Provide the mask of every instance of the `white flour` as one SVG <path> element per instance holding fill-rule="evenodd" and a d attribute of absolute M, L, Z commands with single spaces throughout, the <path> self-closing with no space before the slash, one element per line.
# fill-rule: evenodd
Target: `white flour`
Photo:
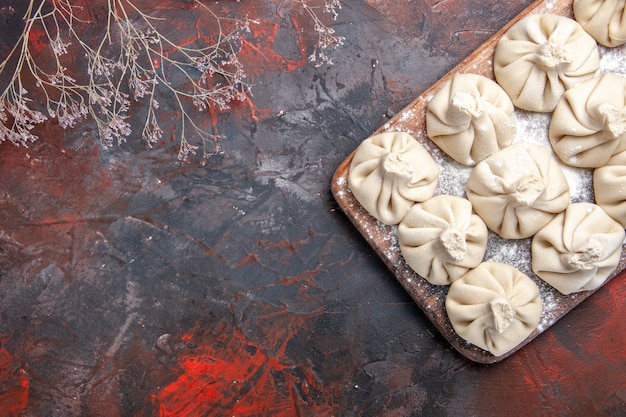
<path fill-rule="evenodd" d="M 564 313 L 558 309 L 563 301 L 576 295 L 564 296 L 540 279 L 532 272 L 531 257 L 531 239 L 511 240 L 501 238 L 493 232 L 489 232 L 489 239 L 484 261 L 502 262 L 513 266 L 533 279 L 538 284 L 543 304 L 543 313 L 537 328 L 540 333 L 552 325 Z M 551 113 L 536 113 L 515 109 L 515 117 L 517 131 L 515 142 L 525 142 L 538 144 L 547 148 L 558 162 L 569 183 L 571 202 L 594 202 L 592 177 L 594 170 L 577 168 L 563 164 L 552 150 L 548 137 L 548 131 L 551 117 Z M 461 165 L 448 156 L 426 137 L 425 128 L 418 128 L 410 121 L 424 120 L 424 113 L 416 114 L 415 108 L 407 108 L 392 122 L 388 122 L 382 127 L 382 131 L 402 130 L 412 135 L 421 142 L 430 153 L 441 169 L 436 195 L 445 194 L 466 198 L 465 187 L 473 168 Z M 409 285 L 421 288 L 428 287 L 432 293 L 446 293 L 442 289 L 413 274 L 402 258 L 397 241 L 397 227 L 384 225 L 370 219 L 360 218 L 356 220 L 364 229 L 366 236 L 370 242 L 385 242 L 377 248 L 382 250 L 382 255 L 399 268 L 396 273 L 403 277 Z M 598 75 L 609 71 L 626 77 L 626 55 L 623 48 L 608 48 L 600 46 L 601 66 Z M 343 198 L 345 193 L 349 193 L 346 177 L 338 177 L 337 184 L 342 189 L 337 196 Z M 423 104 L 431 99 L 431 96 L 419 98 Z M 443 305 L 432 305 L 432 309 L 444 309 Z M 430 311 L 431 305 L 427 304 Z"/>

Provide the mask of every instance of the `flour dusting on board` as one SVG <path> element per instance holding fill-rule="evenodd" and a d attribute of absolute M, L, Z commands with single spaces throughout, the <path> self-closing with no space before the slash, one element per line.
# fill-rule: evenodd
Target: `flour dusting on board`
<path fill-rule="evenodd" d="M 549 139 L 548 134 L 552 113 L 539 113 L 516 109 L 514 115 L 517 131 L 514 142 L 522 142 L 540 145 L 548 149 L 564 174 L 570 187 L 570 202 L 594 202 L 593 187 L 593 170 L 572 167 L 563 163 L 553 151 Z M 461 165 L 451 158 L 431 141 L 425 134 L 425 128 L 414 130 L 415 118 L 424 121 L 428 100 L 434 96 L 432 94 L 422 99 L 424 106 L 422 112 L 418 114 L 413 108 L 405 109 L 394 122 L 385 124 L 382 130 L 389 131 L 404 131 L 413 135 L 429 152 L 441 170 L 435 195 L 445 194 L 466 198 L 466 183 L 474 167 Z M 538 328 L 540 332 L 547 328 L 558 318 L 554 312 L 559 303 L 555 295 L 555 290 L 536 276 L 532 270 L 531 247 L 532 238 L 516 240 L 504 239 L 489 230 L 489 239 L 484 261 L 505 263 L 511 265 L 530 277 L 538 284 L 544 303 L 544 312 Z M 603 72 L 610 71 L 626 74 L 624 68 L 625 58 L 622 50 L 602 48 Z M 385 249 L 383 255 L 394 262 L 404 262 L 397 243 L 396 228 L 387 228 L 385 232 L 393 234 L 384 238 L 392 245 Z M 427 282 L 418 276 L 415 280 L 421 283 Z M 379 224 L 383 230 L 386 226 Z"/>
<path fill-rule="evenodd" d="M 553 151 L 548 137 L 548 133 L 551 117 L 551 113 L 535 113 L 516 109 L 515 116 L 518 132 L 516 137 L 516 141 L 522 141 L 528 143 L 534 143 L 543 146 L 550 151 L 553 158 L 557 161 L 559 166 L 567 179 L 570 187 L 570 194 L 572 202 L 593 202 L 594 200 L 592 179 L 593 175 L 593 170 L 573 167 L 563 163 Z"/>
<path fill-rule="evenodd" d="M 455 333 L 446 317 L 445 303 L 448 287 L 433 285 L 413 271 L 404 260 L 397 240 L 397 226 L 387 226 L 378 221 L 365 211 L 355 199 L 346 180 L 347 168 L 342 168 L 343 175 L 336 177 L 334 194 L 357 228 L 381 257 L 426 314 L 453 346 L 467 357 L 482 363 L 493 363 L 502 359 L 491 357 L 484 352 L 460 338 Z M 490 231 L 484 261 L 507 263 L 534 280 L 538 286 L 543 305 L 543 312 L 537 328 L 528 341 L 548 328 L 571 309 L 589 295 L 584 293 L 562 294 L 536 276 L 532 270 L 531 248 L 532 238 L 514 240 L 502 238 Z M 451 195 L 466 198 L 465 188 L 474 167 L 463 166 L 448 156 L 426 136 L 425 117 L 428 104 L 437 91 L 433 88 L 419 97 L 392 119 L 380 128 L 379 132 L 397 131 L 409 133 L 424 146 L 441 169 L 435 195 Z M 515 109 L 514 117 L 517 131 L 514 142 L 535 143 L 548 149 L 563 172 L 569 184 L 571 202 L 594 202 L 593 185 L 593 170 L 572 167 L 561 162 L 552 150 L 548 135 L 552 113 L 536 113 Z M 608 48 L 599 46 L 601 65 L 598 75 L 608 72 L 626 76 L 626 48 Z M 459 73 L 483 71 L 486 63 L 491 66 L 492 53 L 489 49 L 479 50 L 467 65 L 456 68 Z M 555 0 L 543 4 L 543 11 L 554 10 L 563 14 L 563 3 Z M 616 272 L 626 269 L 626 260 L 623 254 Z"/>
<path fill-rule="evenodd" d="M 599 49 L 601 54 L 600 68 L 599 73 L 605 73 L 609 72 L 624 76 L 626 76 L 626 54 L 624 48 L 609 48 L 599 45 Z"/>

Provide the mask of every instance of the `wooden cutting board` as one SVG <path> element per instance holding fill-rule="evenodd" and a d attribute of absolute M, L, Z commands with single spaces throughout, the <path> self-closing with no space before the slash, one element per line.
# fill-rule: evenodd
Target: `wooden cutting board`
<path fill-rule="evenodd" d="M 445 338 L 464 356 L 474 361 L 487 364 L 501 361 L 516 352 L 551 326 L 595 291 L 587 291 L 564 296 L 532 274 L 527 255 L 518 255 L 530 249 L 530 239 L 518 241 L 493 240 L 491 235 L 489 244 L 501 247 L 494 250 L 504 254 L 504 262 L 518 267 L 537 282 L 544 306 L 544 310 L 539 325 L 526 340 L 504 355 L 496 356 L 463 340 L 453 329 L 445 311 L 445 298 L 449 287 L 432 285 L 412 270 L 403 259 L 397 241 L 396 226 L 386 226 L 376 220 L 361 206 L 350 191 L 347 179 L 350 164 L 354 154 L 354 150 L 337 169 L 332 179 L 331 190 L 340 207 L 374 250 L 382 259 L 402 285 Z M 390 131 L 401 131 L 409 133 L 424 145 L 431 153 L 441 153 L 426 135 L 425 123 L 426 109 L 430 99 L 444 83 L 458 73 L 475 73 L 494 79 L 492 64 L 495 47 L 501 36 L 514 24 L 529 14 L 550 13 L 573 17 L 572 1 L 542 1 L 533 3 L 452 70 L 372 134 Z M 462 168 L 449 158 L 441 170 L 449 175 L 440 177 L 440 182 L 455 180 L 455 171 Z M 624 275 L 626 256 L 623 249 L 619 265 L 606 282 L 615 277 Z M 524 118 L 533 118 L 532 114 L 525 114 Z"/>

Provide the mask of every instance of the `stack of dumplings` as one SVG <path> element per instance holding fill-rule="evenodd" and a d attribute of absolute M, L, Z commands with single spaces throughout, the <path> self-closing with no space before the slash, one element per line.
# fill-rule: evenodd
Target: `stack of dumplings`
<path fill-rule="evenodd" d="M 448 287 L 444 306 L 452 328 L 463 339 L 497 357 L 511 352 L 536 330 L 544 311 L 538 283 L 545 283 L 564 295 L 598 289 L 612 274 L 621 261 L 626 225 L 626 78 L 612 73 L 600 73 L 600 53 L 597 43 L 610 47 L 626 43 L 626 19 L 620 19 L 626 8 L 626 0 L 574 0 L 575 20 L 558 15 L 536 14 L 523 17 L 504 34 L 496 45 L 493 63 L 495 81 L 478 74 L 456 74 L 431 97 L 426 110 L 426 134 L 453 162 L 470 169 L 464 195 L 436 194 L 440 167 L 422 145 L 406 132 L 387 132 L 367 138 L 356 150 L 349 169 L 348 183 L 357 201 L 378 221 L 395 229 L 401 254 L 409 267 L 432 285 Z M 529 239 L 532 278 L 513 266 L 484 258 L 492 235 L 505 240 Z M 529 112 L 552 113 L 545 146 L 517 136 L 515 108 Z M 594 201 L 573 202 L 564 168 L 593 170 Z"/>

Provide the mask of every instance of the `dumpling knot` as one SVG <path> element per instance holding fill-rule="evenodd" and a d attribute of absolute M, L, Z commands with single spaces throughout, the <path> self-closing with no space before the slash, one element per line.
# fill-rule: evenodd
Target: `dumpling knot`
<path fill-rule="evenodd" d="M 464 234 L 460 231 L 454 228 L 448 228 L 442 232 L 439 238 L 440 241 L 448 255 L 456 262 L 459 262 L 463 260 L 467 254 L 467 243 Z"/>
<path fill-rule="evenodd" d="M 568 254 L 566 257 L 566 261 L 568 265 L 578 270 L 591 270 L 596 268 L 603 255 L 604 247 L 601 243 L 594 239 L 590 239 L 585 246 L 582 251 Z"/>
<path fill-rule="evenodd" d="M 403 154 L 395 152 L 389 152 L 386 156 L 384 160 L 382 165 L 385 172 L 398 175 L 399 176 L 407 178 L 411 178 L 413 174 L 413 165 L 407 159 Z"/>
<path fill-rule="evenodd" d="M 618 109 L 612 104 L 605 104 L 601 105 L 599 110 L 604 119 L 605 124 L 604 129 L 608 134 L 611 139 L 619 139 L 626 131 L 626 116 L 625 112 Z"/>
<path fill-rule="evenodd" d="M 499 334 L 501 334 L 509 328 L 513 322 L 515 314 L 514 310 L 511 305 L 509 301 L 504 297 L 500 297 L 493 300 L 489 303 L 490 307 L 493 317 L 493 329 Z"/>
<path fill-rule="evenodd" d="M 553 70 L 565 64 L 570 64 L 572 61 L 572 57 L 569 51 L 563 46 L 551 42 L 547 42 L 542 44 L 538 47 L 535 55 L 537 64 L 545 70 Z"/>
<path fill-rule="evenodd" d="M 461 113 L 467 114 L 473 118 L 478 118 L 482 115 L 484 111 L 483 106 L 480 99 L 476 93 L 465 91 L 458 91 L 454 93 L 451 99 L 451 110 Z"/>
<path fill-rule="evenodd" d="M 516 184 L 514 193 L 516 201 L 522 205 L 531 206 L 536 200 L 545 190 L 545 186 L 544 182 L 541 178 L 531 175 L 523 178 Z"/>

